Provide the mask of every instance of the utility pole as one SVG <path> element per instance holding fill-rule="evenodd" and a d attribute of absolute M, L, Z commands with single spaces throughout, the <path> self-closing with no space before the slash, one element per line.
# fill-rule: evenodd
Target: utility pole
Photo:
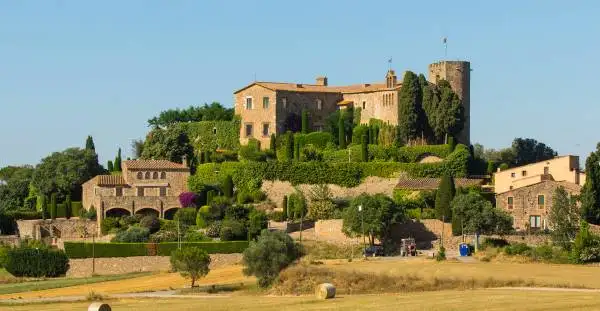
<path fill-rule="evenodd" d="M 92 236 L 92 277 L 95 273 L 95 237 L 96 233 L 93 233 Z"/>
<path fill-rule="evenodd" d="M 304 208 L 303 206 L 300 212 L 300 230 L 299 239 L 300 243 L 302 242 L 302 238 L 303 224 Z"/>
<path fill-rule="evenodd" d="M 363 253 L 366 257 L 366 254 L 364 253 L 366 249 L 366 243 L 364 231 L 364 218 L 362 210 L 362 205 L 359 205 L 358 208 L 359 213 L 360 211 L 361 217 L 361 228 L 363 239 Z"/>

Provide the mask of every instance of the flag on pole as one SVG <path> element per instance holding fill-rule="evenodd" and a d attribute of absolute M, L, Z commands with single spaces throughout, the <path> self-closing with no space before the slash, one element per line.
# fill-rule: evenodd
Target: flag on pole
<path fill-rule="evenodd" d="M 443 44 L 446 44 L 447 42 L 447 37 L 444 37 L 443 40 Z"/>
<path fill-rule="evenodd" d="M 388 64 L 389 62 L 391 65 L 392 61 L 392 59 L 391 56 L 388 60 Z"/>

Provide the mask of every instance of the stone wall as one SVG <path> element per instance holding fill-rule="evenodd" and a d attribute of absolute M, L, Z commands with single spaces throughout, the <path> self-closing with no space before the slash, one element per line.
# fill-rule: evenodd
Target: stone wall
<path fill-rule="evenodd" d="M 20 242 L 19 236 L 15 235 L 2 235 L 4 236 L 0 236 L 0 245 L 2 244 L 15 246 L 19 244 L 19 240 Z"/>
<path fill-rule="evenodd" d="M 350 100 L 354 102 L 354 107 L 361 107 L 361 117 L 360 124 L 368 124 L 371 119 L 377 119 L 381 120 L 385 123 L 392 124 L 398 124 L 398 97 L 399 91 L 394 90 L 390 91 L 386 90 L 386 91 L 356 93 L 350 94 L 343 94 L 344 100 Z M 391 102 L 384 101 L 384 95 L 392 98 Z"/>
<path fill-rule="evenodd" d="M 336 185 L 329 185 L 332 195 L 339 198 L 350 198 L 355 197 L 363 193 L 372 194 L 382 193 L 392 197 L 393 191 L 398 182 L 398 178 L 367 177 L 361 184 L 356 187 L 351 188 L 347 188 Z M 282 201 L 284 196 L 289 195 L 295 192 L 295 189 L 290 182 L 284 181 L 268 181 L 264 180 L 260 189 L 265 192 L 268 198 L 278 206 L 276 207 L 281 207 Z M 309 195 L 311 189 L 314 185 L 302 184 L 297 187 L 302 191 L 305 196 Z"/>
<path fill-rule="evenodd" d="M 102 275 L 109 275 L 139 272 L 158 271 L 170 271 L 170 262 L 168 256 L 140 256 L 138 257 L 102 258 L 95 258 L 95 274 Z M 83 277 L 92 275 L 92 258 L 85 259 L 70 259 L 70 268 L 67 273 L 67 277 Z M 237 264 L 241 262 L 242 254 L 212 254 L 210 268 L 213 269 L 228 265 Z"/>
<path fill-rule="evenodd" d="M 96 232 L 97 228 L 96 222 L 85 219 L 79 219 L 77 216 L 70 219 L 40 220 L 18 220 L 17 223 L 19 235 L 21 239 L 26 238 L 41 239 L 47 237 L 51 237 L 67 239 L 74 238 L 84 238 Z"/>

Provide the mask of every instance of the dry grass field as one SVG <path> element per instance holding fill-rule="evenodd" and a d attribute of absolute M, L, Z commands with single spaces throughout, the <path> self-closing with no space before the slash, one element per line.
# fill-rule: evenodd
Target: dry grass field
<path fill-rule="evenodd" d="M 113 310 L 142 310 L 146 311 L 191 310 L 201 310 L 218 311 L 225 310 L 272 311 L 329 310 L 528 310 L 532 311 L 541 310 L 600 310 L 600 294 L 594 293 L 562 292 L 499 290 L 488 289 L 489 290 L 457 291 L 446 291 L 385 295 L 363 295 L 341 296 L 331 300 L 320 301 L 308 296 L 292 297 L 270 297 L 242 296 L 206 298 L 176 299 L 131 299 L 108 301 Z M 86 310 L 90 302 L 60 303 L 43 305 L 44 311 L 69 311 Z M 38 305 L 11 306 L 0 306 L 0 310 L 7 310 L 22 311 L 36 309 Z"/>

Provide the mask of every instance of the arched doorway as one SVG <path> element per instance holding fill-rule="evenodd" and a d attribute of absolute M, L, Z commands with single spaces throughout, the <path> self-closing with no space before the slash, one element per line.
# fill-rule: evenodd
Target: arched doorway
<path fill-rule="evenodd" d="M 171 208 L 164 211 L 164 219 L 171 220 L 173 220 L 175 215 L 175 214 L 179 208 Z"/>
<path fill-rule="evenodd" d="M 129 210 L 122 208 L 111 208 L 105 212 L 105 218 L 113 217 L 117 217 L 118 218 L 124 216 L 130 216 L 131 214 Z"/>
<path fill-rule="evenodd" d="M 143 209 L 136 210 L 135 214 L 138 215 L 142 215 L 146 216 L 150 215 L 154 216 L 158 218 L 159 217 L 159 213 L 157 210 L 150 208 L 141 208 Z"/>

